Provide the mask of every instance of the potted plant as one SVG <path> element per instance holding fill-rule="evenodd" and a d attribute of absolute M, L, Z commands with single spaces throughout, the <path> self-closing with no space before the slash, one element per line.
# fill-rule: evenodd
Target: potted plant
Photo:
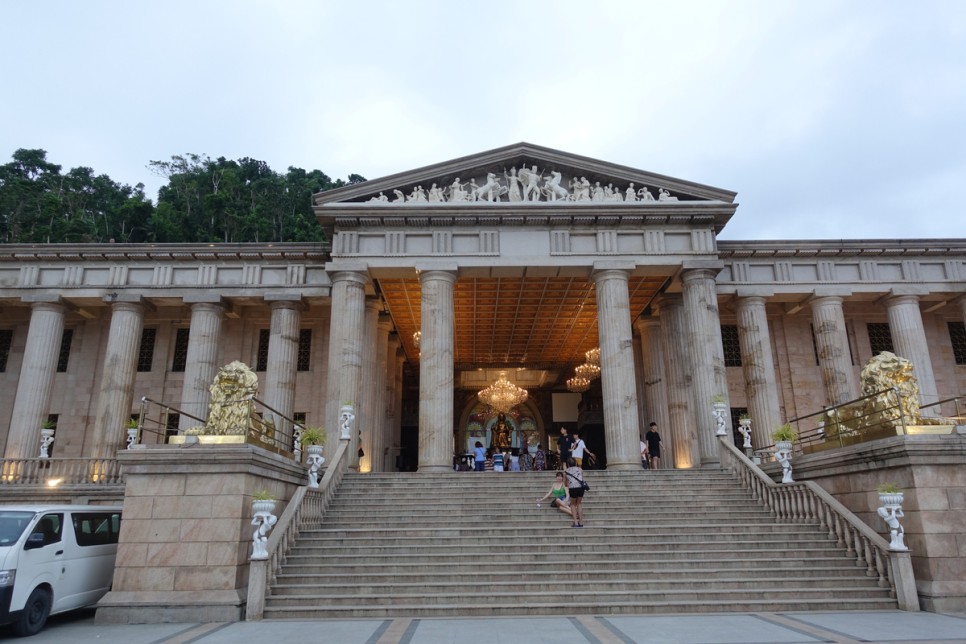
<path fill-rule="evenodd" d="M 885 506 L 894 505 L 901 505 L 904 500 L 904 494 L 897 484 L 890 482 L 884 482 L 877 487 L 880 504 Z"/>
<path fill-rule="evenodd" d="M 797 432 L 790 424 L 786 423 L 776 428 L 772 433 L 772 437 L 775 442 L 776 449 L 780 443 L 788 443 L 786 449 L 789 449 L 792 442 L 797 439 Z"/>
<path fill-rule="evenodd" d="M 42 422 L 41 428 L 44 430 L 48 430 L 52 431 L 56 429 L 56 422 L 48 419 Z"/>
<path fill-rule="evenodd" d="M 308 448 L 314 447 L 318 447 L 318 452 L 321 453 L 321 447 L 326 443 L 326 433 L 322 427 L 317 427 L 307 426 L 302 429 L 300 439 L 302 447 L 308 452 L 313 451 Z"/>

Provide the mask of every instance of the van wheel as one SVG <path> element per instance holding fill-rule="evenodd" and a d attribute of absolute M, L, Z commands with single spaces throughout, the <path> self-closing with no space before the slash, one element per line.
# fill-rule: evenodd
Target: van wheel
<path fill-rule="evenodd" d="M 32 591 L 19 618 L 13 625 L 14 633 L 19 636 L 29 636 L 34 635 L 43 629 L 51 610 L 51 594 L 49 590 L 38 587 Z"/>

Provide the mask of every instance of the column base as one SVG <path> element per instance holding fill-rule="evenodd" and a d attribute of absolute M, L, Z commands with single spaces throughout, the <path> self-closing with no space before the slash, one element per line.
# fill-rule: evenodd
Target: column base
<path fill-rule="evenodd" d="M 454 472 L 452 465 L 418 465 L 417 471 L 420 473 L 443 472 Z"/>
<path fill-rule="evenodd" d="M 95 624 L 135 624 L 231 622 L 244 620 L 245 601 L 240 590 L 229 590 L 217 591 L 208 590 L 204 591 L 155 591 L 131 592 L 111 591 L 96 604 Z"/>

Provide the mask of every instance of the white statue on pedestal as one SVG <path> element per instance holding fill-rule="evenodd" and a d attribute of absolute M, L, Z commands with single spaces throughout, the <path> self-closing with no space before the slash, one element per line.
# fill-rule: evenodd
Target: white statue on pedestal
<path fill-rule="evenodd" d="M 55 430 L 50 428 L 42 428 L 41 432 L 40 453 L 39 458 L 49 458 L 49 451 L 50 447 L 54 441 L 54 436 Z"/>
<path fill-rule="evenodd" d="M 792 469 L 791 459 L 792 455 L 791 442 L 783 442 L 776 443 L 775 456 L 777 461 L 781 464 L 783 476 L 782 483 L 794 483 L 792 476 Z"/>
<path fill-rule="evenodd" d="M 744 438 L 743 449 L 751 449 L 753 448 L 751 440 L 751 418 L 739 418 L 739 431 Z"/>
<path fill-rule="evenodd" d="M 727 405 L 723 403 L 713 403 L 713 417 L 715 418 L 716 426 L 716 435 L 721 436 L 727 435 L 725 413 L 727 409 Z"/>
<path fill-rule="evenodd" d="M 127 428 L 126 449 L 131 450 L 137 442 L 137 435 L 138 431 L 137 428 Z"/>
<path fill-rule="evenodd" d="M 277 518 L 272 512 L 274 505 L 274 501 L 256 501 L 253 505 L 254 514 L 251 523 L 255 528 L 253 535 L 253 547 L 251 560 L 262 560 L 270 558 L 267 549 L 268 534 L 277 522 Z"/>
<path fill-rule="evenodd" d="M 306 463 L 308 467 L 308 482 L 307 487 L 312 488 L 319 488 L 319 478 L 318 474 L 326 459 L 322 455 L 322 446 L 318 445 L 312 445 L 307 447 L 306 452 Z"/>
<path fill-rule="evenodd" d="M 341 432 L 340 437 L 341 440 L 350 440 L 351 436 L 351 430 L 354 423 L 355 416 L 353 408 L 351 404 L 345 404 L 340 409 L 340 428 Z"/>
<path fill-rule="evenodd" d="M 886 522 L 890 529 L 891 541 L 890 548 L 896 550 L 909 550 L 904 543 L 904 530 L 899 521 L 904 515 L 901 505 L 895 504 L 887 504 L 878 508 L 877 512 L 882 519 Z"/>

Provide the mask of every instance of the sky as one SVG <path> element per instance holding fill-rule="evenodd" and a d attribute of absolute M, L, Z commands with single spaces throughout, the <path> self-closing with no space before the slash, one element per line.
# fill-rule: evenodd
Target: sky
<path fill-rule="evenodd" d="M 371 179 L 523 141 L 737 192 L 738 209 L 720 239 L 889 239 L 966 237 L 966 212 L 961 193 L 966 186 L 966 3 L 959 0 L 687 0 L 503 1 L 468 3 L 437 0 L 377 1 L 195 0 L 0 0 L 0 43 L 6 58 L 0 78 L 0 164 L 19 148 L 41 148 L 65 170 L 84 165 L 128 185 L 142 183 L 152 200 L 165 180 L 151 173 L 148 162 L 186 153 L 265 160 L 278 173 L 293 165 L 343 179 L 354 172 Z"/>

